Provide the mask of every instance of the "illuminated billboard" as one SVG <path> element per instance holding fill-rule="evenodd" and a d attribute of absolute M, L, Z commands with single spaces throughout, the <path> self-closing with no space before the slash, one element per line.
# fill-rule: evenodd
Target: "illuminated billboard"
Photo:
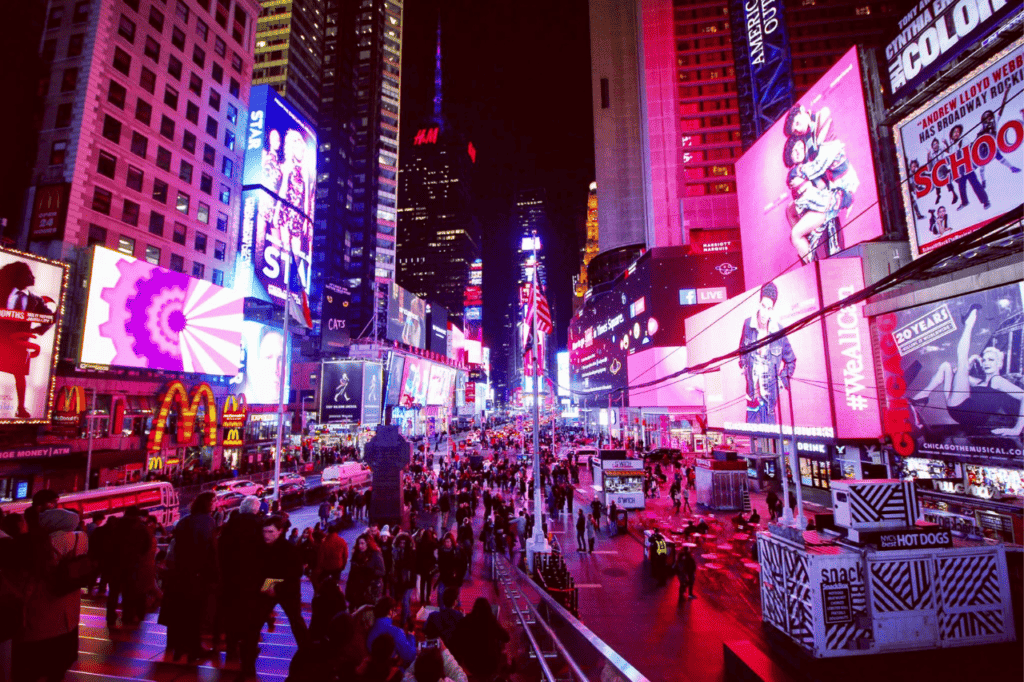
<path fill-rule="evenodd" d="M 93 255 L 80 361 L 89 364 L 233 376 L 238 373 L 244 298 L 236 291 L 155 266 L 132 257 L 97 246 Z"/>
<path fill-rule="evenodd" d="M 387 375 L 387 388 L 385 400 L 385 404 L 389 406 L 396 406 L 401 404 L 401 398 L 404 382 L 405 357 L 396 353 L 390 353 L 390 363 Z"/>
<path fill-rule="evenodd" d="M 429 307 L 429 323 L 430 331 L 428 345 L 428 350 L 443 356 L 447 356 L 448 340 L 448 311 L 443 307 L 433 302 Z"/>
<path fill-rule="evenodd" d="M 364 361 L 359 361 L 324 362 L 321 376 L 319 418 L 323 423 L 360 423 L 363 406 L 364 390 Z M 377 391 L 379 401 L 379 383 Z M 379 419 L 379 407 L 377 411 Z"/>
<path fill-rule="evenodd" d="M 284 338 L 282 329 L 252 321 L 239 322 L 236 328 L 241 329 L 241 361 L 239 369 L 232 381 L 233 393 L 244 393 L 248 404 L 277 404 L 281 394 L 281 357 L 285 350 Z M 290 357 L 285 360 L 284 399 L 288 399 L 291 362 Z"/>
<path fill-rule="evenodd" d="M 347 310 L 350 304 L 351 296 L 348 287 L 337 283 L 325 282 L 322 298 L 321 331 L 321 350 L 329 351 L 347 347 L 350 341 L 350 333 L 347 327 Z"/>
<path fill-rule="evenodd" d="M 436 363 L 431 363 L 426 404 L 429 405 L 449 405 L 451 401 L 451 396 L 456 370 Z"/>
<path fill-rule="evenodd" d="M 1024 414 L 1024 283 L 1019 282 L 882 315 L 874 319 L 885 380 L 884 427 L 896 454 L 906 457 L 951 457 L 986 464 L 1002 464 L 1024 469 L 1022 430 Z"/>
<path fill-rule="evenodd" d="M 416 357 L 406 356 L 405 370 L 402 393 L 400 400 L 401 405 L 407 407 L 415 405 L 421 406 L 426 405 L 427 392 L 429 384 L 430 362 Z"/>
<path fill-rule="evenodd" d="M 1015 46 L 994 58 L 894 127 L 908 227 L 914 256 L 926 253 L 982 227 L 1003 215 L 1021 207 L 1024 197 L 1020 172 L 1024 165 L 1024 121 L 1018 80 L 1024 56 L 1024 43 L 1018 41 Z"/>
<path fill-rule="evenodd" d="M 66 265 L 17 251 L 0 249 L 0 338 L 3 342 L 0 354 L 0 423 L 43 423 L 51 418 L 59 334 L 59 317 L 63 311 Z"/>
<path fill-rule="evenodd" d="M 709 426 L 735 433 L 776 436 L 780 417 L 787 432 L 795 416 L 797 435 L 830 438 L 877 437 L 880 429 L 876 387 L 873 378 L 873 357 L 862 317 L 862 305 L 848 307 L 826 321 L 828 351 L 820 319 L 780 339 L 728 361 L 703 375 Z M 689 364 L 693 367 L 754 343 L 822 308 L 818 287 L 819 268 L 827 303 L 835 302 L 863 288 L 859 259 L 840 259 L 837 263 L 823 262 L 791 272 L 742 295 L 687 319 Z"/>
<path fill-rule="evenodd" d="M 239 245 L 238 268 L 248 269 L 235 274 L 247 288 L 245 295 L 284 302 L 284 257 L 289 252 L 294 255 L 298 282 L 309 292 L 316 185 L 317 141 L 314 128 L 266 84 L 252 87 L 243 175 L 243 214 Z"/>
<path fill-rule="evenodd" d="M 399 342 L 422 349 L 426 348 L 427 335 L 426 302 L 405 289 L 392 282 L 389 286 L 389 292 L 387 308 L 387 316 L 386 339 Z"/>
<path fill-rule="evenodd" d="M 857 47 L 850 50 L 774 125 L 737 161 L 736 169 L 744 269 L 747 286 L 760 285 L 801 264 L 830 255 L 883 234 Z"/>
<path fill-rule="evenodd" d="M 383 396 L 383 368 L 379 363 L 366 362 L 363 367 L 362 400 L 363 408 L 362 423 L 370 427 L 381 423 L 383 412 L 382 400 Z"/>

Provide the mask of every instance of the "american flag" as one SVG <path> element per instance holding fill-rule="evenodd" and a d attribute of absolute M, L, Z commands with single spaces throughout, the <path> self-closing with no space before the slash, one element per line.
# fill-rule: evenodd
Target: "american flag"
<path fill-rule="evenodd" d="M 550 308 L 542 287 L 534 285 L 530 285 L 527 303 L 526 321 L 528 325 L 532 325 L 533 319 L 533 315 L 537 314 L 537 326 L 540 333 L 547 334 L 551 334 L 553 330 Z"/>

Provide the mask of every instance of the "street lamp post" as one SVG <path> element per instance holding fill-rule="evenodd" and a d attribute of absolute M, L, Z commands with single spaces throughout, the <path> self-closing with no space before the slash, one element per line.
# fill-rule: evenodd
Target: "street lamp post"
<path fill-rule="evenodd" d="M 93 449 L 94 426 L 96 414 L 96 392 L 95 388 L 92 392 L 91 406 L 89 414 L 87 416 L 86 421 L 88 432 L 88 440 L 87 461 L 85 475 L 84 488 L 85 492 L 90 490 L 91 464 Z"/>
<path fill-rule="evenodd" d="M 534 269 L 531 295 L 534 302 L 534 309 L 531 313 L 533 348 L 531 354 L 534 368 L 533 385 L 533 404 L 532 408 L 533 424 L 533 469 L 534 491 L 534 524 L 533 537 L 528 548 L 528 558 L 531 571 L 535 566 L 535 558 L 538 553 L 548 553 L 550 549 L 543 531 L 543 494 L 541 476 L 539 437 L 539 375 L 540 371 L 537 314 L 537 285 L 538 265 L 536 249 L 537 243 L 535 230 L 532 239 Z"/>

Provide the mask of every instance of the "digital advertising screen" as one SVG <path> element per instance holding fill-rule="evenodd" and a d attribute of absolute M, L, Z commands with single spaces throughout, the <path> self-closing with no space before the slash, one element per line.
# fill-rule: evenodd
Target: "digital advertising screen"
<path fill-rule="evenodd" d="M 571 395 L 570 384 L 571 380 L 570 375 L 569 351 L 559 351 L 556 356 L 557 360 L 557 376 L 558 380 L 557 393 L 558 397 L 568 397 Z"/>
<path fill-rule="evenodd" d="M 327 351 L 347 347 L 351 339 L 350 330 L 347 329 L 347 313 L 351 298 L 349 288 L 337 283 L 325 282 L 322 298 L 321 329 L 321 349 Z"/>
<path fill-rule="evenodd" d="M 400 402 L 401 406 L 408 407 L 415 405 L 425 406 L 429 382 L 430 362 L 419 358 L 408 356 L 405 363 L 405 374 Z"/>
<path fill-rule="evenodd" d="M 383 373 L 382 365 L 371 362 L 365 362 L 363 369 L 362 392 L 362 403 L 363 407 L 362 424 L 369 426 L 380 424 L 382 420 L 382 403 L 383 391 L 382 387 Z"/>
<path fill-rule="evenodd" d="M 456 325 L 452 325 L 449 336 L 450 341 L 450 345 L 448 357 L 461 363 L 465 354 L 465 335 L 460 327 Z"/>
<path fill-rule="evenodd" d="M 236 286 L 244 295 L 282 304 L 285 298 L 285 286 L 286 264 L 293 291 L 304 290 L 308 295 L 311 282 L 310 274 L 312 258 L 308 245 L 311 241 L 313 226 L 312 219 L 290 214 L 287 230 L 295 229 L 300 236 L 292 236 L 292 262 L 287 266 L 288 244 L 282 240 L 281 233 L 274 223 L 283 213 L 278 211 L 280 201 L 264 189 L 256 188 L 243 190 L 241 228 L 239 232 L 239 246 L 236 258 Z M 299 241 L 308 246 L 300 248 Z"/>
<path fill-rule="evenodd" d="M 253 321 L 241 321 L 235 328 L 241 330 L 241 358 L 238 371 L 232 381 L 233 393 L 244 393 L 248 404 L 277 404 L 280 399 L 282 377 L 281 372 L 281 358 L 286 349 L 282 329 Z M 291 361 L 289 356 L 285 361 L 284 392 L 284 400 L 288 400 Z"/>
<path fill-rule="evenodd" d="M 850 50 L 777 122 L 736 162 L 737 188 L 745 280 L 748 287 L 768 282 L 782 273 L 816 259 L 826 257 L 882 234 L 882 225 L 857 47 Z"/>
<path fill-rule="evenodd" d="M 319 418 L 322 423 L 360 423 L 364 393 L 364 361 L 359 361 L 324 362 L 321 376 Z M 379 382 L 377 388 L 379 396 Z"/>
<path fill-rule="evenodd" d="M 905 209 L 913 252 L 916 257 L 981 228 L 1024 203 L 1021 170 L 1024 166 L 1024 116 L 1024 88 L 1019 77 L 1024 59 L 1024 42 L 1018 40 L 1015 45 L 991 60 L 894 127 L 895 142 L 898 153 Z"/>
<path fill-rule="evenodd" d="M 1019 282 L 877 316 L 874 320 L 885 384 L 884 427 L 896 454 L 903 457 L 951 457 L 976 463 L 1024 468 L 1022 430 L 1024 410 L 1024 283 Z"/>
<path fill-rule="evenodd" d="M 791 425 L 790 398 L 798 435 L 834 437 L 832 418 L 828 408 L 830 397 L 826 369 L 826 358 L 820 319 L 788 336 L 726 362 L 718 369 L 703 374 L 709 427 L 734 432 L 777 436 L 780 414 L 784 427 Z M 778 277 L 773 281 L 687 319 L 687 350 L 691 367 L 747 346 L 818 310 L 820 306 L 815 267 L 805 267 Z"/>
<path fill-rule="evenodd" d="M 448 312 L 445 308 L 435 303 L 430 304 L 429 323 L 430 331 L 429 344 L 427 349 L 442 356 L 446 356 L 448 348 Z"/>
<path fill-rule="evenodd" d="M 389 406 L 401 405 L 401 397 L 404 384 L 405 357 L 392 352 L 389 369 L 387 373 L 387 390 L 385 403 Z"/>
<path fill-rule="evenodd" d="M 93 255 L 80 361 L 87 364 L 164 370 L 227 376 L 238 374 L 244 297 L 236 291 L 155 266 L 132 257 L 96 246 Z"/>
<path fill-rule="evenodd" d="M 628 381 L 630 386 L 629 395 L 629 405 L 640 407 L 694 407 L 701 411 L 704 404 L 704 379 L 700 376 L 688 376 L 674 379 L 665 379 L 670 375 L 686 369 L 688 365 L 688 352 L 685 346 L 677 347 L 654 347 L 645 349 L 628 357 L 627 362 Z M 666 380 L 652 386 L 641 387 L 642 384 L 662 379 Z"/>
<path fill-rule="evenodd" d="M 431 363 L 428 382 L 427 405 L 441 405 L 444 401 L 444 396 L 443 394 L 446 368 L 439 364 Z"/>
<path fill-rule="evenodd" d="M 405 289 L 392 282 L 389 287 L 386 337 L 390 340 L 400 342 L 410 346 L 425 349 L 427 338 L 426 302 Z"/>
<path fill-rule="evenodd" d="M 0 249 L 0 338 L 2 342 L 0 353 L 0 423 L 40 423 L 49 420 L 51 415 L 60 327 L 59 318 L 63 307 L 67 268 L 64 264 L 13 250 Z"/>

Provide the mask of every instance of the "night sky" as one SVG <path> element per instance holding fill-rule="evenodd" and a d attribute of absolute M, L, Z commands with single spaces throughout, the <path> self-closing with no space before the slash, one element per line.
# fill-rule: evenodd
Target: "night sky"
<path fill-rule="evenodd" d="M 468 135 L 478 152 L 473 181 L 477 217 L 482 225 L 484 269 L 484 326 L 486 341 L 495 350 L 500 336 L 504 302 L 514 297 L 514 242 L 518 235 L 511 224 L 514 192 L 519 188 L 544 187 L 550 204 L 551 234 L 545 236 L 549 269 L 549 296 L 555 309 L 559 346 L 564 348 L 571 309 L 572 274 L 579 271 L 579 235 L 585 222 L 588 185 L 595 178 L 591 98 L 588 9 L 586 0 L 528 0 L 517 2 L 454 0 L 406 0 L 403 42 L 402 125 L 403 141 L 432 110 L 434 53 L 438 4 L 441 8 L 444 81 L 444 111 L 451 125 Z"/>

